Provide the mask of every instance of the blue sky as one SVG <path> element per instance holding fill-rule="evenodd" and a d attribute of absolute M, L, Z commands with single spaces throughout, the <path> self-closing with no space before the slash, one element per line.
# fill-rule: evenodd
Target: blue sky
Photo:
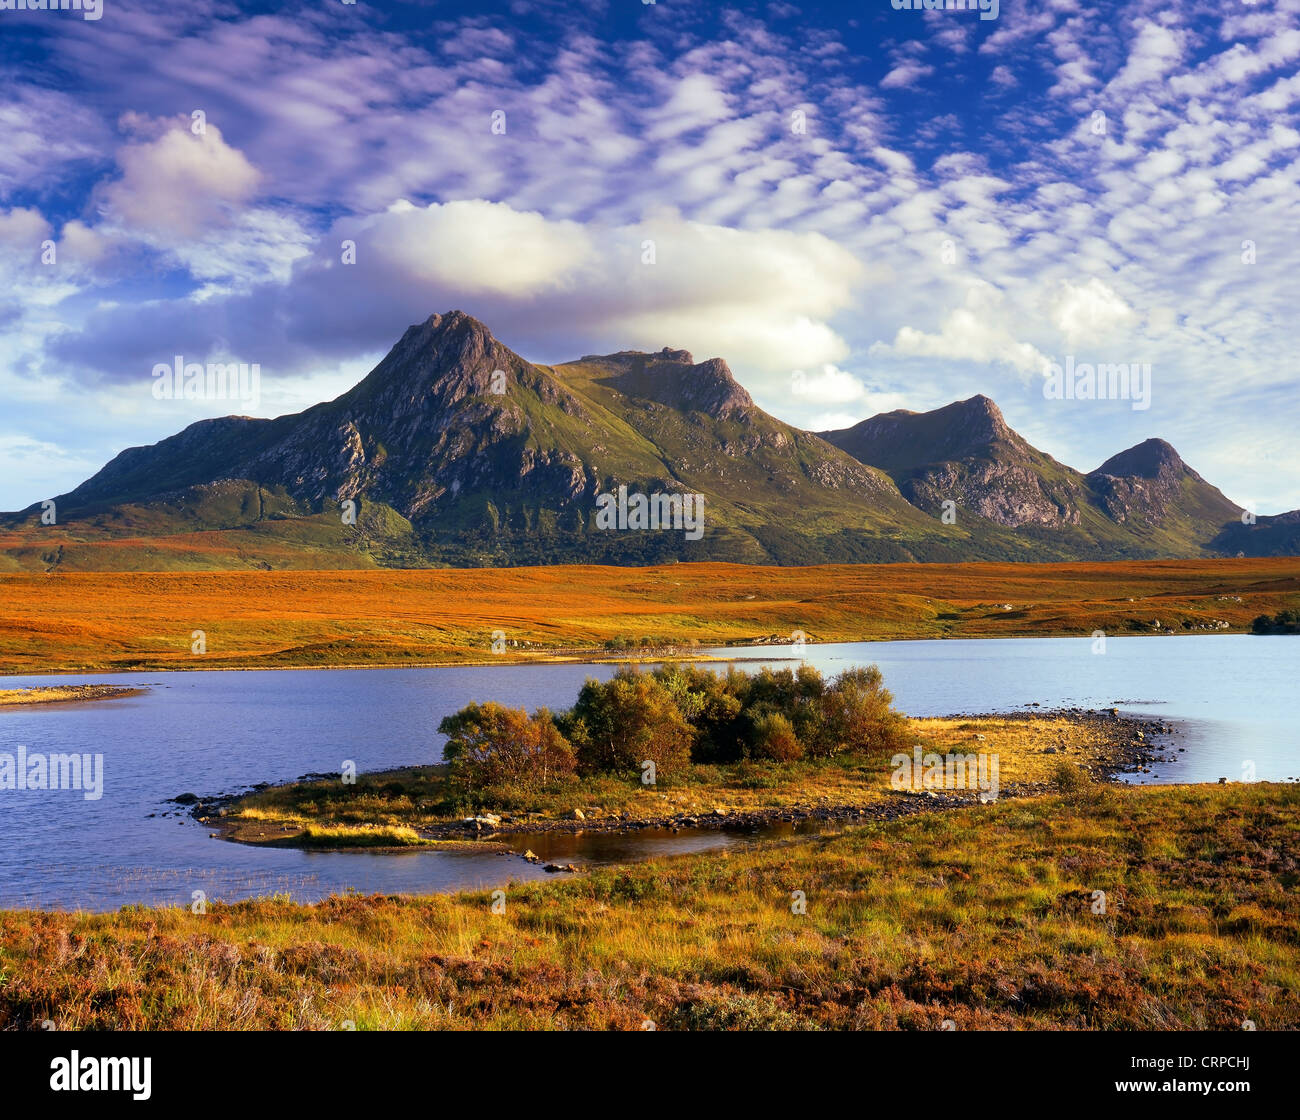
<path fill-rule="evenodd" d="M 1266 514 L 1300 506 L 1296 341 L 1300 294 L 1300 0 L 1168 4 L 1002 0 L 995 20 L 970 11 L 896 11 L 889 1 L 712 5 L 694 0 L 478 3 L 190 4 L 102 0 L 102 12 L 0 11 L 0 508 L 17 508 L 71 488 L 124 447 L 158 440 L 200 417 L 249 410 L 224 401 L 154 400 L 155 363 L 233 359 L 261 366 L 260 416 L 294 411 L 343 391 L 368 371 L 410 323 L 456 307 L 474 314 L 523 357 L 550 363 L 608 350 L 678 348 L 725 358 L 761 406 L 800 427 L 839 427 L 888 408 L 929 409 L 982 391 L 1037 446 L 1084 471 L 1146 437 L 1161 436 L 1231 498 Z M 1151 364 L 1150 408 L 1125 400 L 1053 400 L 1043 394 L 1044 367 L 1067 360 Z M 342 264 L 342 242 L 356 243 L 356 264 Z"/>

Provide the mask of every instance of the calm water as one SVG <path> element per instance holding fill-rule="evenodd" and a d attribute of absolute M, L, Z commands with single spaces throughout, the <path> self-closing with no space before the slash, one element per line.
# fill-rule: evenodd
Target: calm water
<path fill-rule="evenodd" d="M 547 876 L 512 855 L 471 852 L 321 853 L 247 847 L 209 838 L 208 830 L 164 803 L 182 792 L 210 795 L 314 772 L 336 772 L 346 759 L 363 771 L 439 760 L 438 721 L 473 699 L 556 709 L 571 705 L 585 676 L 609 677 L 612 666 L 549 665 L 425 669 L 139 673 L 76 677 L 76 681 L 149 685 L 144 696 L 96 703 L 0 709 L 0 751 L 103 753 L 105 774 L 103 799 L 88 802 L 76 791 L 0 791 L 0 905 L 106 909 L 133 902 L 188 905 L 195 889 L 225 900 L 283 891 L 308 900 L 349 888 L 386 892 L 427 892 Z M 1093 655 L 1088 639 L 1031 639 L 864 643 L 810 646 L 802 658 L 829 673 L 873 661 L 880 666 L 900 708 L 915 716 L 1005 710 L 1026 706 L 1112 706 L 1180 722 L 1187 752 L 1175 763 L 1155 767 L 1161 781 L 1210 781 L 1241 777 L 1243 761 L 1251 760 L 1260 779 L 1300 777 L 1296 687 L 1300 666 L 1300 639 L 1233 635 L 1110 639 L 1105 655 Z M 593 863 L 748 842 L 750 834 L 709 833 L 534 839 L 533 848 L 543 855 Z M 799 663 L 788 647 L 727 651 L 748 668 Z M 0 687 L 66 683 L 69 677 L 0 677 Z"/>

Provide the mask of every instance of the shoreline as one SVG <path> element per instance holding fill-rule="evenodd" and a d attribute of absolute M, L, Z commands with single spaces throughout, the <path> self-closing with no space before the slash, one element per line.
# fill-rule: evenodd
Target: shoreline
<path fill-rule="evenodd" d="M 1299 1026 L 1296 864 L 1291 842 L 1300 824 L 1300 790 L 1269 783 L 1118 788 L 1091 783 L 1072 791 L 987 805 L 964 815 L 938 811 L 815 834 L 593 868 L 581 875 L 481 883 L 450 893 L 342 892 L 303 902 L 270 893 L 195 909 L 185 905 L 129 906 L 103 911 L 0 910 L 7 982 L 0 994 L 0 1028 L 23 1030 L 204 1030 L 647 1029 L 1059 1030 L 1194 1031 L 1288 1030 Z"/>

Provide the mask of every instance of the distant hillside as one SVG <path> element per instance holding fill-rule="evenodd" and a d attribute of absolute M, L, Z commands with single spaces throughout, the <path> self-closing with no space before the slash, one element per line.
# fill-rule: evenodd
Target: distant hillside
<path fill-rule="evenodd" d="M 126 449 L 74 491 L 56 498 L 58 524 L 42 525 L 40 506 L 0 517 L 0 565 L 15 569 L 298 568 L 559 563 L 645 564 L 677 559 L 789 564 L 836 562 L 1095 559 L 1210 555 L 1241 512 L 1158 440 L 1146 441 L 1085 476 L 1056 462 L 1012 432 L 991 400 L 980 396 L 927 413 L 894 412 L 821 436 L 794 428 L 759 409 L 720 358 L 698 363 L 686 351 L 620 352 L 549 367 L 530 363 L 497 341 L 480 321 L 455 310 L 410 327 L 368 377 L 335 400 L 274 420 L 231 417 L 201 421 L 154 445 Z M 596 498 L 622 488 L 627 495 L 702 496 L 703 530 L 603 527 Z M 956 524 L 939 520 L 943 501 L 957 502 Z"/>

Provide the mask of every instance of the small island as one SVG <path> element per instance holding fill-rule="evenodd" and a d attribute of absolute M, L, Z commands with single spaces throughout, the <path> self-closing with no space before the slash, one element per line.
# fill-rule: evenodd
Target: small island
<path fill-rule="evenodd" d="M 204 799 L 190 811 L 224 838 L 251 844 L 321 848 L 442 846 L 468 839 L 527 850 L 520 838 L 540 832 L 627 832 L 708 828 L 755 829 L 783 823 L 889 820 L 921 810 L 952 809 L 1060 790 L 1110 778 L 1120 771 L 1145 772 L 1171 749 L 1155 743 L 1175 730 L 1158 720 L 1082 710 L 910 719 L 897 711 L 876 667 L 847 671 L 828 681 L 813 667 L 719 674 L 695 666 L 672 664 L 647 672 L 627 665 L 608 681 L 587 680 L 573 708 L 561 713 L 506 708 L 493 702 L 472 703 L 441 722 L 447 740 L 442 763 L 353 776 L 318 776 L 236 797 Z"/>

